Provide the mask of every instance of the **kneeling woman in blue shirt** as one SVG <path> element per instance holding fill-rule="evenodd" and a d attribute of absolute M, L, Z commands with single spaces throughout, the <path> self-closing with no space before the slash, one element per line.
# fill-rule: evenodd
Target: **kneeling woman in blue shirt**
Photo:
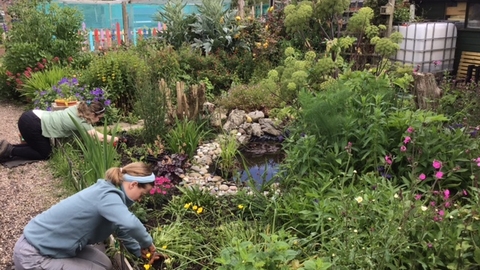
<path fill-rule="evenodd" d="M 105 179 L 101 179 L 95 184 L 63 200 L 49 209 L 32 219 L 25 227 L 23 233 L 15 245 L 13 257 L 16 270 L 32 270 L 41 269 L 58 270 L 62 269 L 75 270 L 99 270 L 112 269 L 111 261 L 105 254 L 91 245 L 106 240 L 113 232 L 122 240 L 128 250 L 139 257 L 148 253 L 155 254 L 155 248 L 152 238 L 138 218 L 127 208 L 140 199 L 152 189 L 155 177 L 148 165 L 138 162 L 129 164 L 122 168 L 116 167 L 111 168 L 106 172 Z M 157 254 L 150 257 L 151 262 L 161 256 Z"/>

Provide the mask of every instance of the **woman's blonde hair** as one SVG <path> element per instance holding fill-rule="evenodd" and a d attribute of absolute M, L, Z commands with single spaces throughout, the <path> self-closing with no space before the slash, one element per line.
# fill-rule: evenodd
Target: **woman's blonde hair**
<path fill-rule="evenodd" d="M 105 179 L 108 181 L 112 182 L 115 186 L 119 186 L 122 184 L 123 180 L 123 176 L 124 174 L 128 174 L 132 176 L 148 176 L 152 174 L 152 171 L 150 166 L 144 163 L 140 162 L 135 162 L 127 165 L 123 167 L 113 167 L 107 170 L 105 175 Z"/>
<path fill-rule="evenodd" d="M 83 101 L 78 104 L 77 108 L 78 116 L 81 118 L 85 119 L 88 123 L 92 124 L 94 121 L 95 117 L 104 114 L 105 110 L 105 105 L 101 102 L 97 101 L 87 102 Z"/>

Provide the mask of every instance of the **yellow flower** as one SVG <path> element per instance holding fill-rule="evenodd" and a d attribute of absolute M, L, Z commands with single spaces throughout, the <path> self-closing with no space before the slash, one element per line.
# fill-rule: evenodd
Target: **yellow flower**
<path fill-rule="evenodd" d="M 184 205 L 185 210 L 186 209 L 189 209 L 191 205 L 191 203 L 188 203 Z"/>
<path fill-rule="evenodd" d="M 199 209 L 198 207 L 197 214 L 201 214 L 203 211 L 203 207 L 200 207 Z"/>
<path fill-rule="evenodd" d="M 356 203 L 361 203 L 363 201 L 363 197 L 359 196 L 360 197 L 356 197 L 355 200 L 358 202 Z"/>
<path fill-rule="evenodd" d="M 268 30 L 269 29 L 269 25 L 266 25 L 265 28 L 265 30 Z"/>
<path fill-rule="evenodd" d="M 240 21 L 241 19 L 241 17 L 239 16 L 237 16 L 235 17 L 236 21 Z"/>
<path fill-rule="evenodd" d="M 238 207 L 239 209 L 243 209 L 244 207 L 244 206 L 240 204 L 239 206 L 238 204 Z"/>
<path fill-rule="evenodd" d="M 198 208 L 195 204 L 192 208 L 193 210 L 197 210 Z"/>
<path fill-rule="evenodd" d="M 147 253 L 146 256 L 147 260 L 148 259 L 151 257 L 151 253 Z"/>
<path fill-rule="evenodd" d="M 259 42 L 256 42 L 255 45 L 258 49 L 259 48 L 263 45 Z"/>
<path fill-rule="evenodd" d="M 268 48 L 268 42 L 266 42 L 263 44 L 263 48 L 266 48 L 264 49 Z"/>
<path fill-rule="evenodd" d="M 167 245 L 163 245 L 162 248 L 162 249 L 166 250 L 164 249 L 167 249 Z"/>
<path fill-rule="evenodd" d="M 144 266 L 144 270 L 145 269 L 147 270 L 151 268 L 151 265 L 149 264 L 145 264 Z"/>
<path fill-rule="evenodd" d="M 274 8 L 274 6 L 271 6 L 268 10 L 268 12 L 273 12 Z"/>
<path fill-rule="evenodd" d="M 220 19 L 220 23 L 224 23 L 224 18 L 223 15 Z"/>

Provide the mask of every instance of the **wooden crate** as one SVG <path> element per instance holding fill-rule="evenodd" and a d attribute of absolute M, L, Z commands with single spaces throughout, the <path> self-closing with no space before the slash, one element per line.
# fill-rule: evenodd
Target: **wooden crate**
<path fill-rule="evenodd" d="M 480 52 L 473 52 L 463 51 L 462 53 L 457 72 L 457 79 L 464 79 L 466 78 L 468 66 L 471 65 L 480 66 Z"/>

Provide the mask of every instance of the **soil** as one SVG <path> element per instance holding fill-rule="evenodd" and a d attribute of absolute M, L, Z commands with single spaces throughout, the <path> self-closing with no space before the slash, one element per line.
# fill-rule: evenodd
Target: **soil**
<path fill-rule="evenodd" d="M 0 269 L 10 269 L 12 265 L 12 258 L 13 248 L 17 240 L 22 233 L 24 227 L 31 218 L 45 210 L 57 202 L 67 194 L 61 186 L 61 180 L 54 178 L 51 171 L 48 166 L 48 162 L 42 161 L 10 169 L 0 165 L 0 206 L 2 210 L 0 212 L 0 226 L 1 230 L 0 237 Z M 0 135 L 0 139 L 6 139 L 12 143 L 19 143 L 17 121 L 24 109 L 23 105 L 0 101 L 0 116 L 1 120 Z"/>

